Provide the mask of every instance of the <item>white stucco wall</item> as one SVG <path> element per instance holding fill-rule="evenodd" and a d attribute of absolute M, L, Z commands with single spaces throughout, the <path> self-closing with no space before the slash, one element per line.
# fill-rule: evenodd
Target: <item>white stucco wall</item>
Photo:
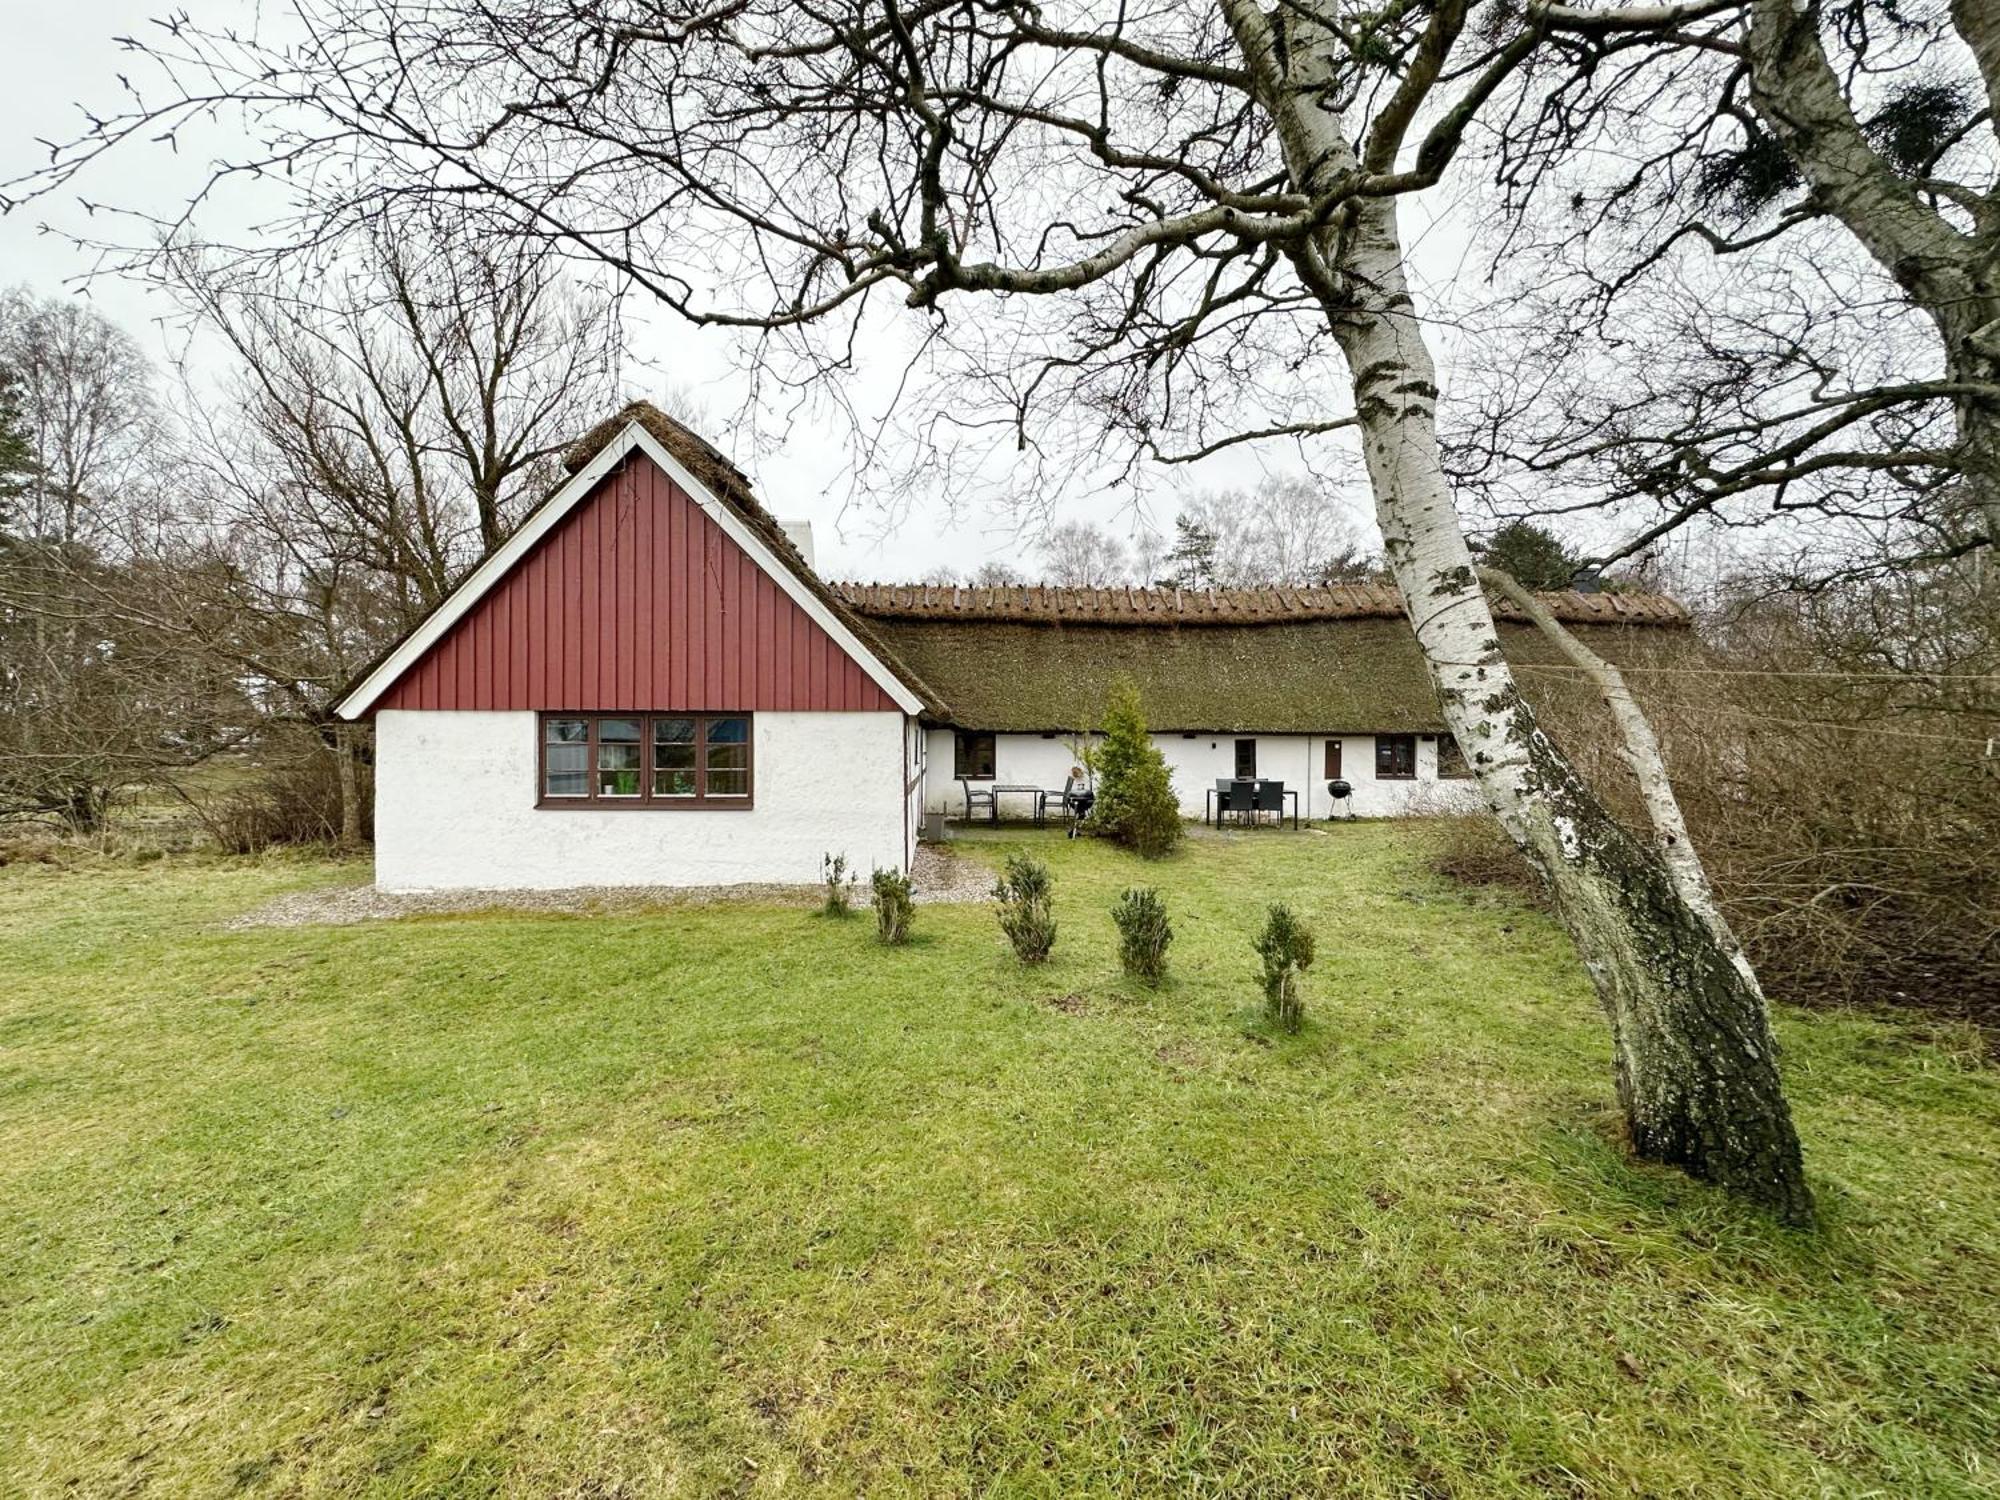
<path fill-rule="evenodd" d="M 1476 785 L 1471 779 L 1438 779 L 1438 739 L 1417 737 L 1416 778 L 1408 780 L 1376 780 L 1374 736 L 1368 734 L 1334 734 L 1342 745 L 1342 773 L 1354 790 L 1347 810 L 1363 817 L 1400 816 L 1476 809 L 1481 805 Z M 1173 783 L 1186 816 L 1198 818 L 1204 815 L 1206 794 L 1217 778 L 1234 776 L 1236 734 L 1205 734 L 1190 736 L 1169 732 L 1152 736 L 1173 773 Z M 1257 739 L 1257 773 L 1300 791 L 1300 817 L 1323 818 L 1332 810 L 1323 773 L 1326 735 L 1261 735 Z M 1078 757 L 1075 737 L 1046 738 L 1030 734 L 996 735 L 996 781 L 1059 790 Z M 924 805 L 959 818 L 965 809 L 962 790 L 954 775 L 954 744 L 952 731 L 931 729 Z M 1011 818 L 1026 816 L 1030 806 L 1026 798 L 1002 798 L 1002 815 Z"/>
<path fill-rule="evenodd" d="M 531 712 L 393 711 L 376 717 L 376 881 L 383 890 L 542 889 L 584 886 L 810 883 L 819 880 L 822 854 L 844 852 L 864 880 L 872 867 L 907 868 L 904 715 L 898 712 L 758 713 L 753 716 L 754 807 L 746 810 L 536 808 L 538 716 Z"/>

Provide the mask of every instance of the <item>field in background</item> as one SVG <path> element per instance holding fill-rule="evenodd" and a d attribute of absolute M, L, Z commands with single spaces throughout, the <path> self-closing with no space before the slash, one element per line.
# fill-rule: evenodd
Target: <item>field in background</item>
<path fill-rule="evenodd" d="M 1058 945 L 1046 970 L 1021 970 L 983 907 L 924 908 L 910 949 L 879 949 L 869 921 L 738 905 L 602 918 L 486 914 L 354 927 L 220 931 L 217 923 L 288 888 L 363 878 L 363 864 L 194 857 L 9 865 L 0 882 L 0 1472 L 23 1493 L 957 1494 L 1991 1494 L 2000 1417 L 2000 1078 L 1960 1036 L 1851 1015 L 1783 1013 L 1779 1029 L 1826 1231 L 1795 1236 L 1619 1152 L 1602 1022 L 1562 939 L 1545 918 L 1497 893 L 1471 900 L 1432 878 L 1408 824 L 1197 840 L 1159 867 L 1091 842 L 1022 835 L 967 842 L 977 858 L 1032 844 L 1057 870 Z M 1268 898 L 1307 910 L 1322 936 L 1302 1036 L 1271 1035 L 1259 1018 L 1249 934 Z M 1133 881 L 1161 885 L 1175 914 L 1174 979 L 1156 995 L 1118 977 L 1107 905 Z"/>

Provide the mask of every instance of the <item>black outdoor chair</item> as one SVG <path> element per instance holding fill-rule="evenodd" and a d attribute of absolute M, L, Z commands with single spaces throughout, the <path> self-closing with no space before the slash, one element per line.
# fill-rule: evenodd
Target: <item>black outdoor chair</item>
<path fill-rule="evenodd" d="M 969 778 L 959 777 L 965 800 L 965 814 L 967 821 L 971 821 L 983 810 L 987 821 L 997 824 L 998 820 L 997 798 L 990 785 L 981 791 L 973 787 Z"/>
<path fill-rule="evenodd" d="M 1260 819 L 1262 814 L 1267 811 L 1274 813 L 1278 823 L 1282 824 L 1285 810 L 1285 786 L 1283 782 L 1266 780 L 1254 783 L 1253 817 Z"/>
<path fill-rule="evenodd" d="M 1220 827 L 1224 813 L 1256 813 L 1256 782 L 1248 780 L 1217 780 L 1217 826 Z"/>

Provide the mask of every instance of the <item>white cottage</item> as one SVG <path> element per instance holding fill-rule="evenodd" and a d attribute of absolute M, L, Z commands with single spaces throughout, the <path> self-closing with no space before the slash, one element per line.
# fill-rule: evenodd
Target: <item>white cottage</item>
<path fill-rule="evenodd" d="M 1246 591 L 962 589 L 824 583 L 813 569 L 808 533 L 776 522 L 723 455 L 654 407 L 637 402 L 587 435 L 567 457 L 572 476 L 423 623 L 351 686 L 336 711 L 376 723 L 376 883 L 397 890 L 813 882 L 824 852 L 845 852 L 854 868 L 908 868 L 925 810 L 964 816 L 968 792 L 991 793 L 1002 815 L 1031 815 L 1038 793 L 1062 790 L 1117 681 L 1132 680 L 1190 818 L 1219 777 L 1285 781 L 1305 819 L 1329 815 L 1328 780 L 1346 780 L 1364 817 L 1475 806 L 1394 590 L 1373 586 Z M 1685 637 L 1686 613 L 1656 597 L 1560 594 L 1549 605 L 1615 660 Z M 1529 627 L 1502 622 L 1511 658 L 1548 661 L 1548 648 Z"/>
<path fill-rule="evenodd" d="M 1459 811 L 1479 806 L 1477 789 L 1447 730 L 1397 591 L 1378 585 L 1222 590 L 934 587 L 872 584 L 836 586 L 841 596 L 944 707 L 921 714 L 928 740 L 923 804 L 959 818 L 969 796 L 997 786 L 1059 790 L 1098 726 L 1109 693 L 1122 678 L 1136 684 L 1153 739 L 1171 768 L 1184 815 L 1202 818 L 1217 780 L 1256 778 L 1284 781 L 1307 819 L 1351 812 L 1364 818 Z M 1606 656 L 1627 663 L 1689 648 L 1688 616 L 1678 604 L 1657 596 L 1557 593 L 1543 595 L 1552 612 Z M 1562 672 L 1552 649 L 1534 628 L 1501 606 L 1499 626 L 1510 661 Z M 1018 816 L 1032 799 L 1002 792 L 998 810 Z M 1327 785 L 1346 781 L 1352 796 L 1337 810 Z"/>

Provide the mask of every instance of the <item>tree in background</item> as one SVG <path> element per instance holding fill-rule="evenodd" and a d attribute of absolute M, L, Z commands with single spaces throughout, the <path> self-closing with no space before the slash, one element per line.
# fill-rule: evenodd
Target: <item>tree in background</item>
<path fill-rule="evenodd" d="M 1172 851 L 1185 833 L 1166 760 L 1149 735 L 1137 686 L 1127 679 L 1115 685 L 1104 714 L 1104 738 L 1092 751 L 1096 799 L 1089 818 L 1091 828 L 1149 858 L 1158 858 Z"/>
<path fill-rule="evenodd" d="M 116 500 L 139 476 L 160 433 L 153 370 L 128 333 L 74 298 L 42 298 L 19 286 L 0 295 L 0 366 L 11 372 L 20 431 L 33 455 L 25 486 L 16 503 L 21 533 L 63 544 L 87 540 L 98 527 L 112 525 Z"/>
<path fill-rule="evenodd" d="M 1045 578 L 1051 584 L 1070 587 L 1107 587 L 1131 581 L 1126 547 L 1120 540 L 1097 526 L 1078 522 L 1068 522 L 1052 527 L 1041 544 Z"/>
<path fill-rule="evenodd" d="M 557 482 L 559 453 L 617 405 L 618 326 L 610 303 L 579 297 L 548 254 L 465 238 L 430 217 L 369 237 L 339 271 L 303 297 L 284 275 L 250 275 L 185 254 L 166 263 L 172 287 L 206 327 L 223 338 L 239 362 L 223 430 L 207 421 L 202 448 L 216 453 L 212 477 L 231 499 L 236 518 L 308 545 L 327 560 L 363 571 L 398 593 L 412 622 L 442 599 L 459 576 L 500 544 L 531 506 Z"/>
<path fill-rule="evenodd" d="M 10 368 L 0 363 L 0 535 L 4 535 L 16 522 L 13 503 L 25 493 L 35 470 L 35 455 L 27 433 L 21 411 L 19 381 Z"/>
<path fill-rule="evenodd" d="M 1215 586 L 1217 564 L 1216 559 L 1218 541 L 1215 533 L 1195 516 L 1184 511 L 1175 518 L 1175 542 L 1166 559 L 1172 569 L 1166 581 L 1173 587 L 1188 589 L 1205 589 Z"/>
<path fill-rule="evenodd" d="M 915 581 L 936 586 L 990 588 L 1020 585 L 1026 581 L 1018 570 L 1009 564 L 998 560 L 988 560 L 969 572 L 963 574 L 949 566 L 939 566 L 929 569 Z"/>
<path fill-rule="evenodd" d="M 1513 520 L 1502 526 L 1474 549 L 1483 565 L 1499 570 L 1531 590 L 1565 590 L 1572 587 L 1583 564 L 1551 530 L 1526 520 Z"/>
<path fill-rule="evenodd" d="M 1182 587 L 1320 586 L 1332 583 L 1367 581 L 1382 574 L 1383 563 L 1366 549 L 1359 526 L 1345 511 L 1332 488 L 1311 475 L 1281 474 L 1267 477 L 1251 490 L 1200 493 L 1190 498 L 1177 518 L 1176 577 L 1190 579 Z"/>
<path fill-rule="evenodd" d="M 119 792 L 199 763 L 246 738 L 257 711 L 233 673 L 182 650 L 178 574 L 151 550 L 169 524 L 164 508 L 177 498 L 167 480 L 172 433 L 160 416 L 153 371 L 128 335 L 82 303 L 39 298 L 19 288 L 0 299 L 0 353 L 8 379 L 0 382 L 0 511 L 10 523 L 0 529 L 0 818 L 55 818 L 77 833 L 95 833 Z"/>
<path fill-rule="evenodd" d="M 1503 198 L 1492 240 L 1499 301 L 1478 320 L 1486 344 L 1465 368 L 1488 387 L 1459 429 L 1467 473 L 1501 492 L 1501 510 L 1611 510 L 1620 530 L 1594 562 L 1638 557 L 1690 521 L 1738 527 L 1782 519 L 1814 544 L 1793 549 L 1794 583 L 1811 588 L 1861 569 L 1926 562 L 2000 547 L 2000 161 L 2000 8 L 1986 0 L 1891 5 L 1872 0 L 1713 0 L 1687 4 L 1543 4 L 1527 7 L 1550 37 L 1491 142 Z"/>

